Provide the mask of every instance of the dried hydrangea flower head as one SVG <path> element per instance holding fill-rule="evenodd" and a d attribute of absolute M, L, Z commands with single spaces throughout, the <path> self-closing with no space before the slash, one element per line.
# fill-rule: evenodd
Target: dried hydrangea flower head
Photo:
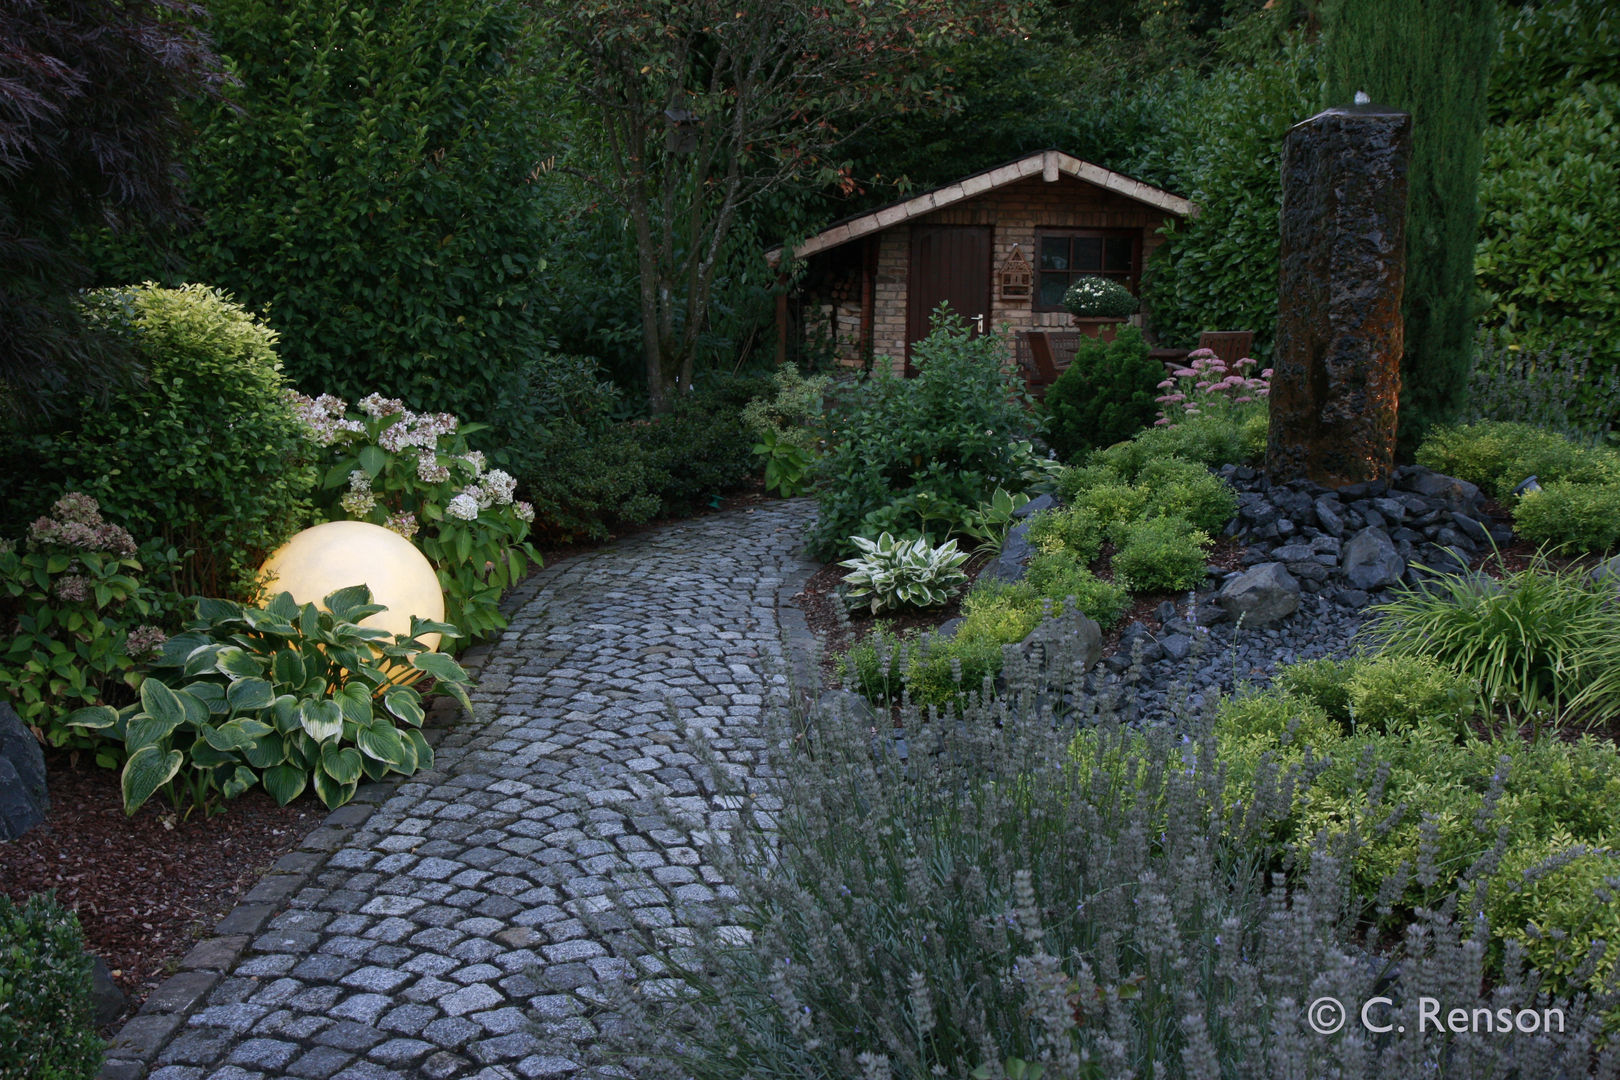
<path fill-rule="evenodd" d="M 29 539 L 36 546 L 56 547 L 111 554 L 120 557 L 131 557 L 136 553 L 137 547 L 130 533 L 122 527 L 103 520 L 96 499 L 82 493 L 71 492 L 60 497 L 53 506 L 51 515 L 39 518 L 30 526 Z"/>

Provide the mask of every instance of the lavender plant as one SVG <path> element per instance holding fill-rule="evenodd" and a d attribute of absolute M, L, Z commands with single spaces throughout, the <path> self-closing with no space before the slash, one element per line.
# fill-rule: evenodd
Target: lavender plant
<path fill-rule="evenodd" d="M 1620 1056 L 1603 1042 L 1601 1013 L 1614 995 L 1552 999 L 1513 940 L 1495 950 L 1476 894 L 1491 887 L 1500 853 L 1479 859 L 1436 906 L 1411 914 L 1408 933 L 1392 942 L 1363 936 L 1348 870 L 1357 838 L 1305 840 L 1306 859 L 1278 839 L 1277 829 L 1311 779 L 1311 766 L 1263 757 L 1242 786 L 1230 783 L 1204 719 L 1184 715 L 1185 734 L 1102 723 L 1071 753 L 1072 728 L 1055 720 L 1079 675 L 1063 657 L 1009 664 L 1007 693 L 968 701 L 960 724 L 903 709 L 909 751 L 872 736 L 868 715 L 819 709 L 802 725 L 780 717 L 771 733 L 779 754 L 768 800 L 722 789 L 739 827 L 715 854 L 738 899 L 693 935 L 642 936 L 641 976 L 608 1003 L 622 1017 L 608 1032 L 636 1077 L 752 1078 L 1099 1077 L 1109 1076 L 1264 1077 L 1620 1075 Z M 1496 1016 L 1559 1009 L 1563 1030 L 1499 1035 L 1424 1027 L 1415 1021 L 1422 997 Z M 1348 1025 L 1327 1035 L 1312 1029 L 1328 997 L 1348 1005 Z M 1370 1014 L 1383 1030 L 1365 1030 L 1356 1019 L 1361 1004 L 1380 997 L 1390 1006 Z"/>
<path fill-rule="evenodd" d="M 334 494 L 332 508 L 351 519 L 382 525 L 415 542 L 435 566 L 446 600 L 446 619 L 472 638 L 488 635 L 506 625 L 497 605 L 502 592 L 519 582 L 540 556 L 526 540 L 535 514 L 530 504 L 514 498 L 516 480 L 505 471 L 489 468 L 483 454 L 469 449 L 465 438 L 483 425 L 463 425 L 453 415 L 414 413 L 400 401 L 373 394 L 361 400 L 359 415 L 351 414 L 345 402 L 328 394 L 313 398 L 290 392 L 294 408 L 316 446 L 327 449 L 323 487 Z"/>
<path fill-rule="evenodd" d="M 1524 423 L 1553 431 L 1587 444 L 1601 442 L 1620 414 L 1620 371 L 1593 371 L 1590 346 L 1571 348 L 1526 348 L 1503 333 L 1487 331 L 1480 336 L 1469 379 L 1467 405 L 1460 419 L 1465 422 L 1486 420 Z"/>

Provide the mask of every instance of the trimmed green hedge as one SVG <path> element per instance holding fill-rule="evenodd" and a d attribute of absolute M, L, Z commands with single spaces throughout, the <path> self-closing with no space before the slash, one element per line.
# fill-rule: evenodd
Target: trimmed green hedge
<path fill-rule="evenodd" d="M 92 1000 L 92 958 L 85 953 L 82 932 L 76 915 L 60 906 L 50 894 L 35 894 L 19 907 L 6 897 L 0 895 L 0 1080 L 88 1080 L 96 1075 L 101 1063 L 102 1043 L 95 1031 Z"/>

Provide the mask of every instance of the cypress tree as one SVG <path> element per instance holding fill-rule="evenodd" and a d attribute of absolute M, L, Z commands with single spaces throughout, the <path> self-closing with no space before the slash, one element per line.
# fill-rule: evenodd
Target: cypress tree
<path fill-rule="evenodd" d="M 1407 110 L 1414 120 L 1406 239 L 1407 261 L 1403 309 L 1405 342 L 1399 427 L 1400 453 L 1409 457 L 1424 429 L 1453 415 L 1464 403 L 1478 305 L 1473 266 L 1477 227 L 1477 201 L 1490 62 L 1496 46 L 1496 0 L 1330 0 L 1323 17 L 1323 69 L 1327 105 L 1347 105 L 1363 90 L 1377 103 Z"/>

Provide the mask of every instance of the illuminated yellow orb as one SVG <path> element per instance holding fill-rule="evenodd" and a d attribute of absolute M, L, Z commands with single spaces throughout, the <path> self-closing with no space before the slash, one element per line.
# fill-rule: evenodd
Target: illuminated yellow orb
<path fill-rule="evenodd" d="M 375 603 L 386 605 L 387 610 L 363 619 L 361 625 L 378 627 L 397 634 L 409 633 L 412 615 L 441 622 L 445 615 L 444 596 L 431 563 L 409 540 L 383 527 L 365 522 L 337 521 L 314 526 L 296 534 L 266 560 L 261 569 L 267 595 L 288 591 L 296 602 L 320 604 L 327 595 L 340 588 L 361 584 L 369 586 Z M 429 649 L 437 648 L 439 634 L 424 634 L 420 640 Z"/>

